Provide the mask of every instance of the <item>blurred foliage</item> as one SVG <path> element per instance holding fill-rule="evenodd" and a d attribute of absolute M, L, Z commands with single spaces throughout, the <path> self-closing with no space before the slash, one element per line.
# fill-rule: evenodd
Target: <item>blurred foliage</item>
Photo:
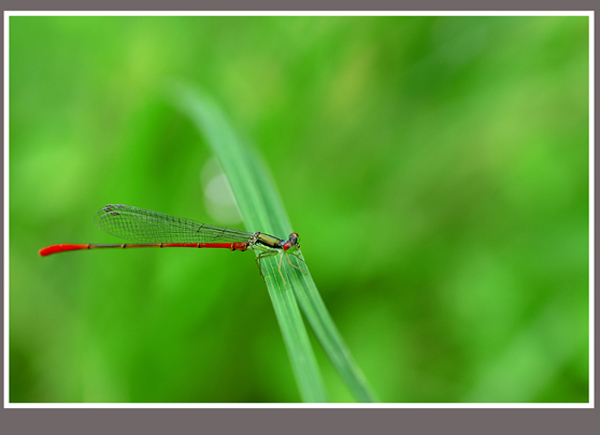
<path fill-rule="evenodd" d="M 208 208 L 201 173 L 211 156 L 202 137 L 172 103 L 171 86 L 184 81 L 201 87 L 218 100 L 239 132 L 258 147 L 274 176 L 315 281 L 339 329 L 376 393 L 385 402 L 588 402 L 588 237 L 588 17 L 10 17 L 10 125 L 9 172 L 10 324 L 10 402 L 283 402 L 300 400 L 269 298 L 251 254 L 180 249 L 72 252 L 40 259 L 37 249 L 54 243 L 109 243 L 117 240 L 95 229 L 92 216 L 105 203 L 129 204 L 203 221 L 243 227 L 242 223 L 217 221 Z M 317 353 L 332 401 L 353 400 L 324 355 Z"/>

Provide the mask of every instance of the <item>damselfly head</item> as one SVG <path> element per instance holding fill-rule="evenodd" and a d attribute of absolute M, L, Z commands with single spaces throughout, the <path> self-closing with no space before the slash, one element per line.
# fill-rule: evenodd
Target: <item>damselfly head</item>
<path fill-rule="evenodd" d="M 298 242 L 299 236 L 297 233 L 291 233 L 289 236 L 288 240 L 283 246 L 284 251 L 300 249 L 300 246 Z"/>

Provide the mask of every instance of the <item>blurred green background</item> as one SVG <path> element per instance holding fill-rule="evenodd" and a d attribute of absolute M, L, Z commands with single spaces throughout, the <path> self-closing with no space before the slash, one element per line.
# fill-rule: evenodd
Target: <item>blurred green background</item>
<path fill-rule="evenodd" d="M 55 243 L 114 243 L 118 240 L 94 228 L 93 215 L 106 203 L 123 203 L 208 222 L 245 228 L 233 218 L 219 218 L 207 196 L 206 167 L 211 158 L 203 137 L 172 102 L 172 86 L 183 83 L 201 88 L 217 100 L 240 135 L 257 148 L 272 171 L 314 279 L 343 337 L 376 393 L 385 402 L 588 402 L 588 17 L 10 17 L 10 35 L 10 402 L 296 402 L 300 398 L 268 295 L 251 254 L 184 249 L 71 252 L 41 259 L 37 249 Z M 331 401 L 346 402 L 353 399 L 316 343 L 319 361 Z"/>

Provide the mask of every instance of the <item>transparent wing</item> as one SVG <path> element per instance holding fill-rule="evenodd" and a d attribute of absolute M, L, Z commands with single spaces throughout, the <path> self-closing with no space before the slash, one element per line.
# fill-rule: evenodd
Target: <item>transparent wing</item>
<path fill-rule="evenodd" d="M 213 226 L 191 220 L 131 206 L 110 204 L 105 206 L 99 210 L 95 218 L 95 223 L 98 228 L 110 234 L 131 242 L 142 243 L 200 243 L 223 242 L 248 242 L 253 234 L 235 229 Z"/>

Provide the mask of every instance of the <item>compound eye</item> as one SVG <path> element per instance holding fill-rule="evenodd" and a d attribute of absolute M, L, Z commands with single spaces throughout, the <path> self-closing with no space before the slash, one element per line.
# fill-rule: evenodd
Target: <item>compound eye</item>
<path fill-rule="evenodd" d="M 291 233 L 288 240 L 294 245 L 296 245 L 298 242 L 299 235 L 296 233 Z"/>

